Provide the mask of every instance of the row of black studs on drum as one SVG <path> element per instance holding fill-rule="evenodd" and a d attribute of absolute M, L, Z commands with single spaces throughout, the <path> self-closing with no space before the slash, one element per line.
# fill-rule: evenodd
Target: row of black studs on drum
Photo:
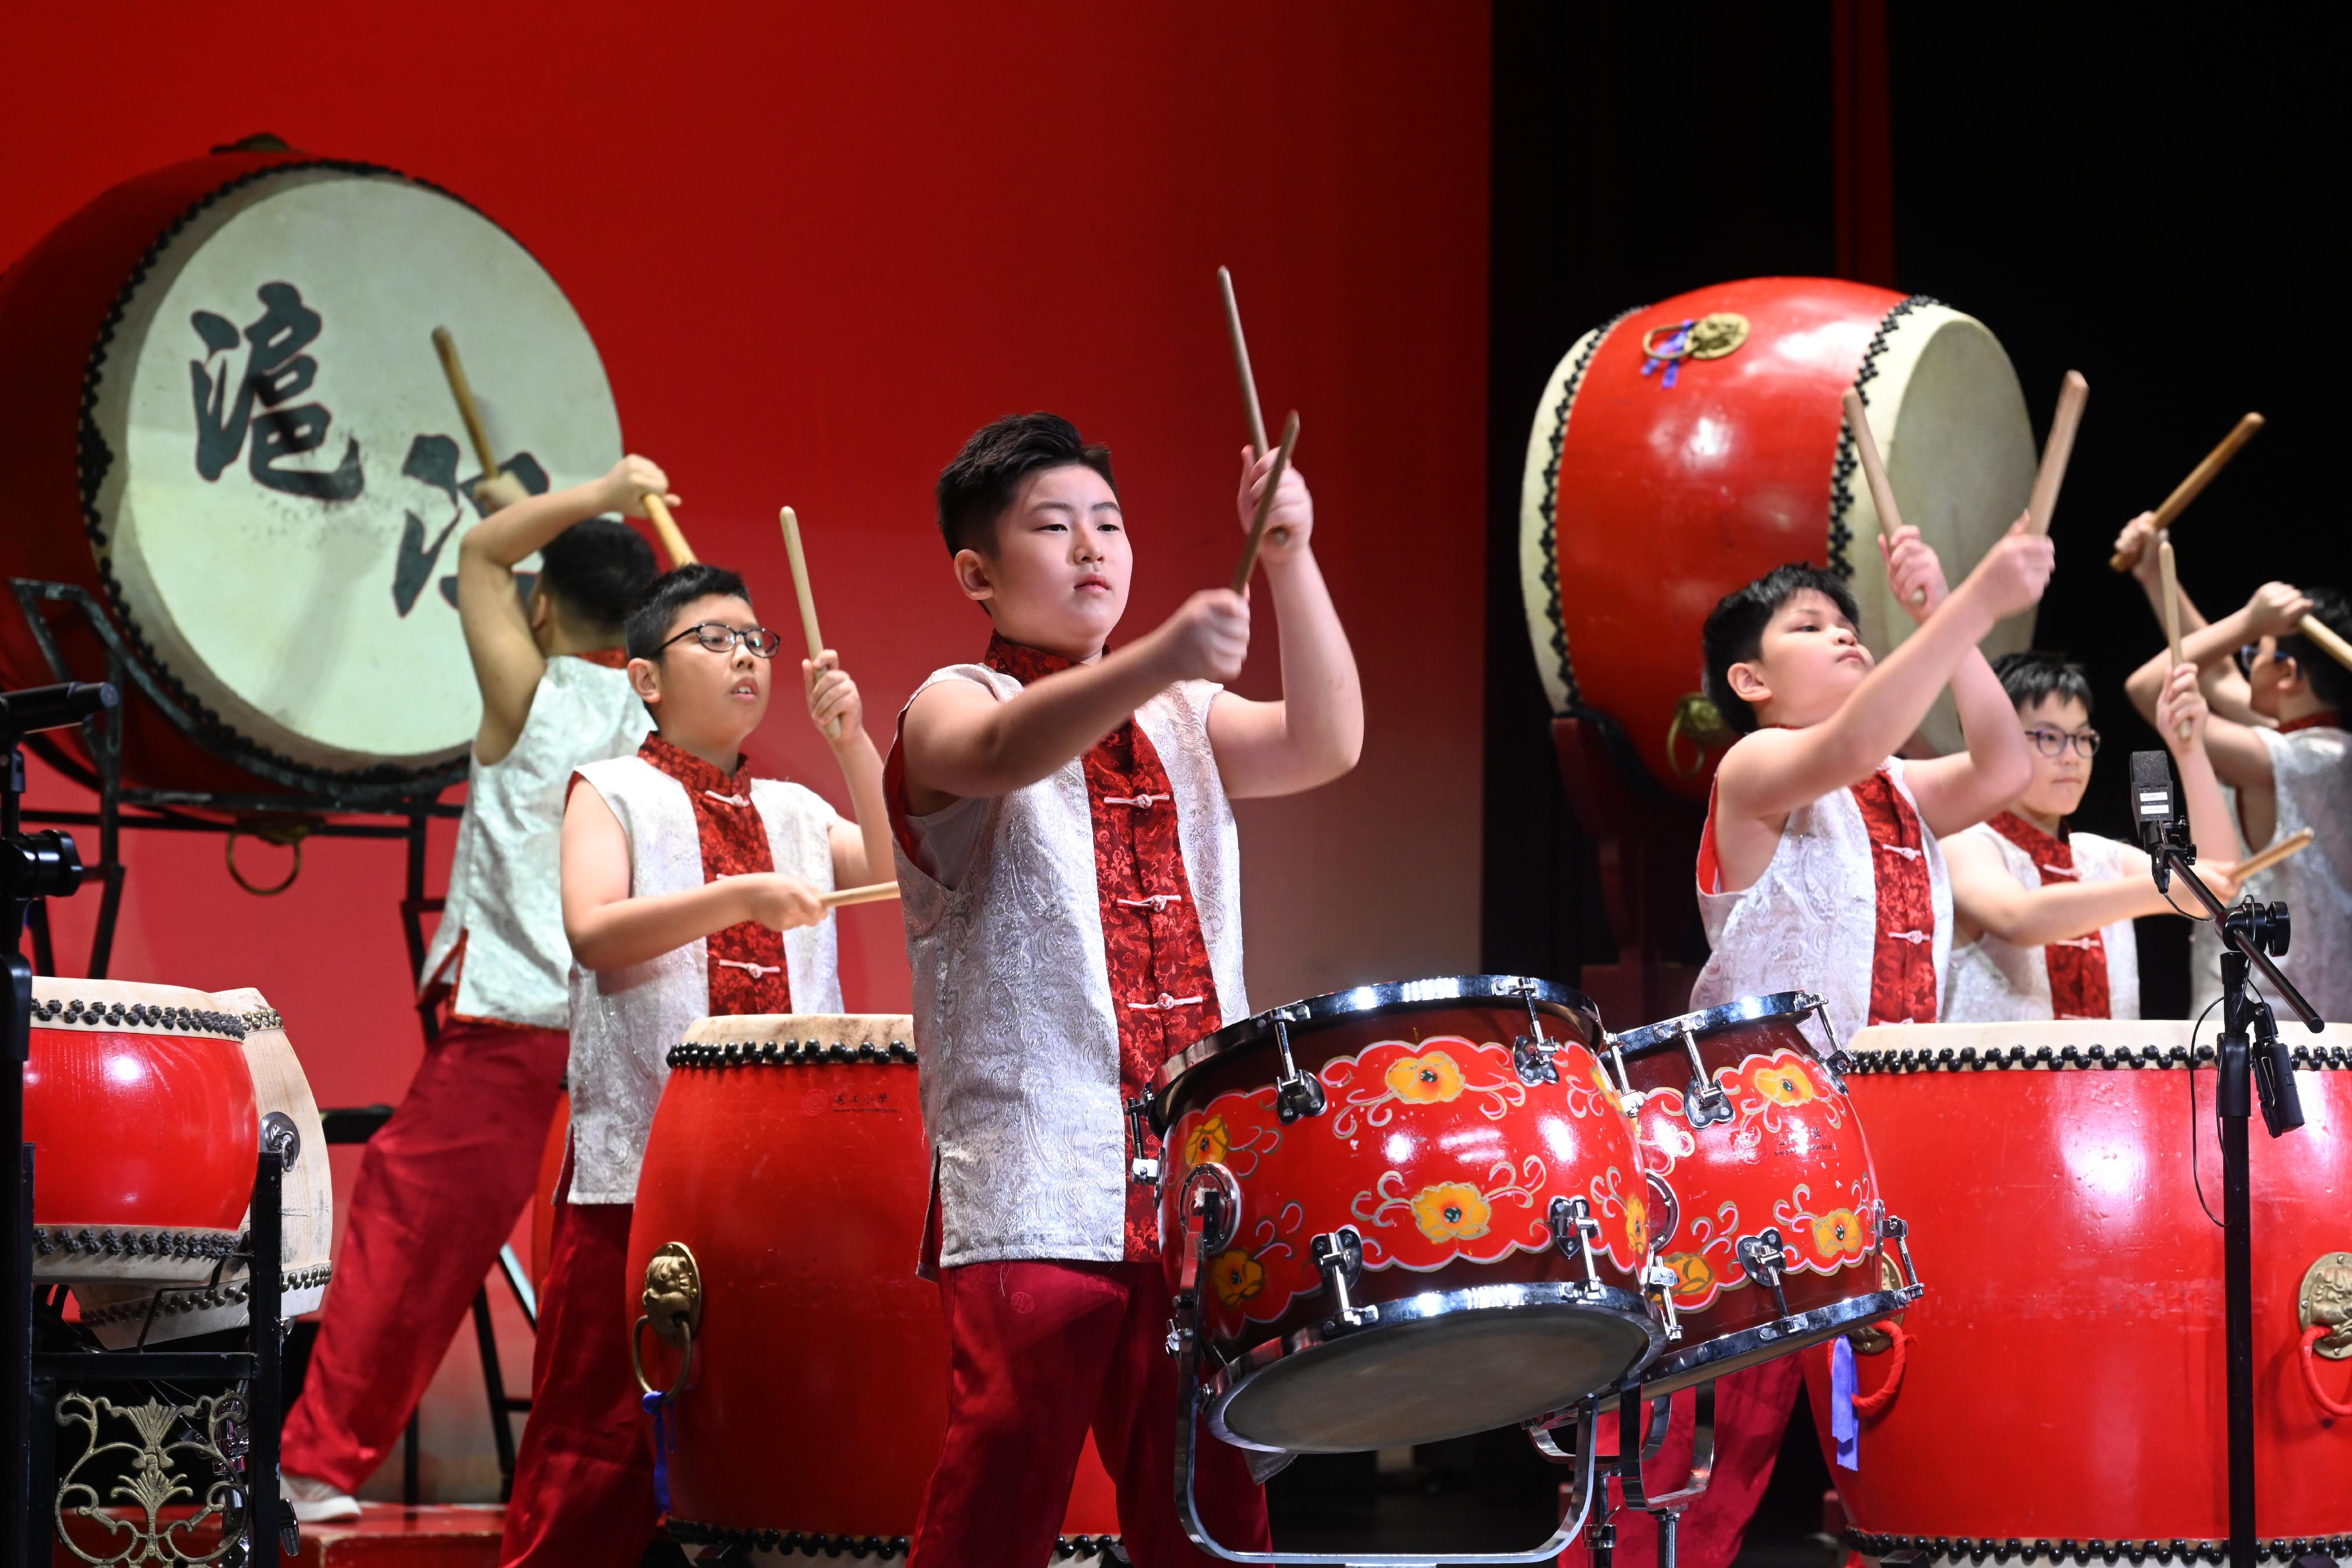
<path fill-rule="evenodd" d="M 210 1288 L 185 1291 L 169 1288 L 157 1291 L 163 1299 L 152 1307 L 158 1316 L 169 1317 L 176 1314 L 244 1305 L 250 1297 L 250 1280 L 239 1278 Z M 145 1296 L 105 1307 L 82 1311 L 80 1322 L 92 1328 L 141 1320 L 148 1315 L 152 1302 Z M 283 1274 L 281 1294 L 325 1286 L 331 1281 L 333 1268 L 330 1263 Z"/>
<path fill-rule="evenodd" d="M 202 1009 L 51 998 L 35 1000 L 30 1014 L 35 1024 L 58 1022 L 79 1027 L 120 1027 L 222 1035 L 242 1040 L 248 1025 L 236 1015 Z"/>
<path fill-rule="evenodd" d="M 2152 1540 L 2034 1541 L 1885 1535 L 1849 1530 L 1844 1536 L 1848 1545 L 1865 1557 L 1883 1559 L 1896 1552 L 1912 1552 L 1934 1559 L 1968 1559 L 1971 1563 L 2070 1560 L 2075 1564 L 2132 1563 L 2225 1563 L 2229 1560 L 2228 1542 L 2216 1541 Z M 2257 1560 L 2284 1563 L 2315 1553 L 2341 1561 L 2352 1556 L 2352 1534 L 2326 1537 L 2270 1540 L 2257 1542 Z"/>
<path fill-rule="evenodd" d="M 1858 1074 L 1979 1071 L 1986 1069 L 2096 1069 L 2189 1067 L 2193 1058 L 2186 1046 L 2108 1049 L 2103 1045 L 2031 1048 L 2021 1045 L 1979 1051 L 1973 1047 L 1850 1053 L 1843 1071 Z M 2295 1045 L 2290 1051 L 2295 1070 L 2352 1069 L 2352 1047 Z M 2198 1045 L 2193 1059 L 2196 1065 L 2211 1065 L 2217 1057 L 2213 1045 Z"/>
<path fill-rule="evenodd" d="M 674 1515 L 667 1520 L 667 1530 L 670 1539 L 680 1543 L 770 1551 L 803 1552 L 835 1557 L 853 1555 L 867 1559 L 903 1559 L 910 1552 L 909 1537 L 852 1536 L 768 1529 L 753 1530 L 713 1525 L 681 1520 Z M 1123 1562 L 1126 1558 L 1111 1556 L 1120 1538 L 1115 1535 L 1058 1537 L 1054 1555 L 1056 1562 L 1089 1555 Z"/>
<path fill-rule="evenodd" d="M 215 1260 L 236 1256 L 238 1243 L 235 1233 L 227 1231 L 131 1228 L 71 1228 L 37 1225 L 33 1229 L 34 1250 L 39 1256 L 65 1253 L 69 1256 L 142 1257 Z"/>
<path fill-rule="evenodd" d="M 918 1055 L 912 1044 L 894 1040 L 884 1046 L 866 1041 L 852 1045 L 838 1041 L 828 1043 L 814 1039 L 746 1042 L 687 1042 L 672 1047 L 666 1057 L 669 1067 L 871 1062 L 917 1062 Z"/>

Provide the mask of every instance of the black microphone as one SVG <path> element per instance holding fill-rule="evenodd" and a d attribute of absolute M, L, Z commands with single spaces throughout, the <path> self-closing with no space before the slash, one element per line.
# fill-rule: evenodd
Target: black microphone
<path fill-rule="evenodd" d="M 2168 755 L 2161 750 L 2132 752 L 2130 759 L 2130 782 L 2134 818 L 2140 843 L 2152 858 L 2156 883 L 2160 893 L 2168 889 L 2169 862 L 2161 852 L 2169 830 L 2178 820 L 2172 774 Z"/>
<path fill-rule="evenodd" d="M 0 731 L 17 737 L 70 726 L 119 705 L 118 690 L 110 683 L 65 683 L 0 694 Z"/>

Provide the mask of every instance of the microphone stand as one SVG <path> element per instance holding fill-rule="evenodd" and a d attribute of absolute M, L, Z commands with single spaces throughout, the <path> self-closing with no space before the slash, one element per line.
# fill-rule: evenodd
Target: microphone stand
<path fill-rule="evenodd" d="M 2322 1032 L 2325 1022 L 2273 961 L 2272 953 L 2285 954 L 2291 938 L 2290 916 L 2284 904 L 2262 904 L 2248 896 L 2234 911 L 2223 905 L 2190 868 L 2196 856 L 2184 823 L 2143 824 L 2158 891 L 2166 891 L 2170 874 L 2177 873 L 2222 934 L 2223 1029 L 2217 1042 L 2217 1102 L 2225 1185 L 2225 1353 L 2227 1381 L 2227 1452 L 2231 1568 L 2256 1568 L 2256 1542 L 2249 1123 L 2254 1095 L 2259 1092 L 2267 1132 L 2274 1139 L 2304 1124 L 2289 1052 L 2279 1039 L 2273 1009 L 2250 984 L 2251 971 L 2257 967 L 2313 1033 Z"/>

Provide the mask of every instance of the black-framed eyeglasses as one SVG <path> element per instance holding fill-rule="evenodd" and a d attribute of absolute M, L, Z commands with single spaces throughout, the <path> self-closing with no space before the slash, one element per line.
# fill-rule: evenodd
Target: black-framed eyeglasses
<path fill-rule="evenodd" d="M 2062 757 L 2070 746 L 2077 749 L 2086 760 L 2095 757 L 2103 739 L 2095 729 L 2070 733 L 2038 727 L 2023 732 L 2042 756 L 2054 758 Z"/>
<path fill-rule="evenodd" d="M 694 637 L 704 649 L 718 653 L 730 653 L 740 643 L 756 656 L 764 659 L 772 658 L 781 644 L 781 635 L 773 630 L 761 626 L 738 628 L 718 622 L 703 622 L 683 630 L 662 644 L 663 650 L 690 636 Z"/>

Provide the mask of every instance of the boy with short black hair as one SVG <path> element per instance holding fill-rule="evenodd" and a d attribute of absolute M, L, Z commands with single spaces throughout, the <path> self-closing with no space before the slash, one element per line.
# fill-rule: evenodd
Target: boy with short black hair
<path fill-rule="evenodd" d="M 2129 1019 L 2140 1017 L 2138 968 L 2133 918 L 2178 911 L 2203 917 L 2187 896 L 2158 893 L 2147 852 L 2135 844 L 2067 829 L 2089 782 L 2101 737 L 2090 727 L 2093 693 L 2084 668 L 2052 652 L 2021 652 L 2004 655 L 1993 664 L 2034 752 L 2032 783 L 2005 810 L 1945 841 L 1957 925 L 1943 1010 L 1948 1022 L 2005 1022 L 2059 1018 Z M 2228 811 L 2201 739 L 2208 711 L 2192 666 L 2177 668 L 2158 705 L 2158 725 L 2179 770 L 2193 832 L 2200 841 L 2223 844 Z M 2231 895 L 2226 861 L 2200 861 L 2200 873 L 2221 897 Z"/>
<path fill-rule="evenodd" d="M 838 721 L 832 745 L 859 820 L 854 826 L 803 786 L 752 777 L 740 748 L 764 716 L 777 634 L 758 622 L 740 578 L 711 565 L 688 565 L 656 580 L 627 619 L 628 678 L 656 725 L 635 755 L 588 764 L 575 772 L 562 826 L 562 920 L 572 951 L 571 1138 L 559 1188 L 534 1359 L 532 1418 L 525 1428 L 499 1561 L 509 1568 L 635 1568 L 656 1524 L 652 1457 L 627 1351 L 625 1254 L 639 1166 L 667 1071 L 665 1053 L 704 1015 L 842 1011 L 833 922 L 820 897 L 828 888 L 872 882 L 889 853 L 879 756 L 863 727 L 861 697 L 830 650 L 802 664 L 809 717 L 821 729 Z"/>
<path fill-rule="evenodd" d="M 283 1472 L 296 1518 L 309 1522 L 357 1517 L 353 1493 L 389 1455 L 531 1192 L 547 1128 L 558 1104 L 567 1051 L 566 948 L 558 900 L 558 831 L 566 781 L 576 766 L 635 751 L 650 723 L 621 668 L 622 619 L 656 571 L 651 548 L 613 512 L 642 517 L 646 496 L 667 491 L 660 467 L 630 455 L 596 481 L 531 497 L 509 477 L 478 492 L 483 505 L 505 501 L 459 540 L 456 602 L 483 705 L 443 910 L 419 978 L 425 998 L 447 1009 L 399 1109 L 369 1142 L 360 1161 L 331 1295 L 299 1400 L 285 1420 Z M 526 595 L 518 593 L 516 568 L 535 550 L 542 563 Z"/>
<path fill-rule="evenodd" d="M 939 521 L 960 587 L 994 623 L 984 663 L 936 671 L 907 703 L 888 771 L 935 1192 L 923 1262 L 939 1279 L 950 1355 L 949 1427 L 911 1550 L 917 1568 L 1031 1568 L 1048 1558 L 1088 1428 L 1118 1489 L 1124 1548 L 1138 1568 L 1209 1562 L 1177 1524 L 1171 1490 L 1177 1395 L 1153 1187 L 1129 1178 L 1123 1110 L 1176 1050 L 1250 1013 L 1244 989 L 1236 833 L 1229 800 L 1310 789 L 1348 771 L 1361 749 L 1362 709 L 1353 658 L 1309 548 L 1314 512 L 1303 477 L 1293 467 L 1278 489 L 1261 559 L 1280 619 L 1284 699 L 1255 703 L 1223 691 L 1249 648 L 1250 603 L 1223 588 L 1196 593 L 1162 625 L 1113 652 L 1105 648 L 1127 602 L 1132 556 L 1108 453 L 1055 415 L 1038 413 L 1001 419 L 975 434 L 939 480 Z M 1206 1440 L 1195 1475 L 1204 1520 L 1228 1547 L 1268 1549 L 1263 1499 L 1239 1449 Z M 1246 528 L 1272 465 L 1245 449 L 1236 507 Z"/>

